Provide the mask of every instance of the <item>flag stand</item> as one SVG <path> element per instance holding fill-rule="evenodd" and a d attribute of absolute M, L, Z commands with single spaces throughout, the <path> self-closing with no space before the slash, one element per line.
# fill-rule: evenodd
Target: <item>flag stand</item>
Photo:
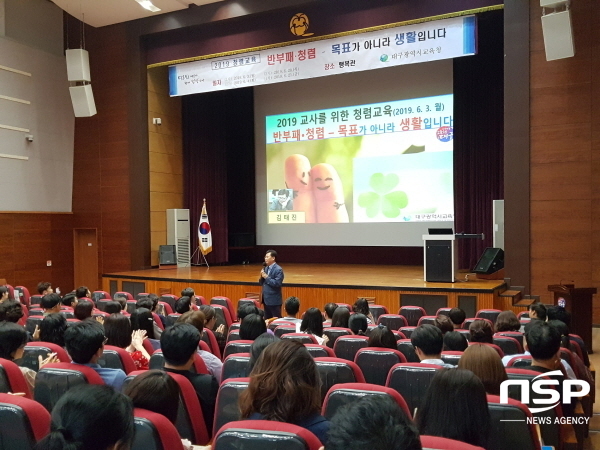
<path fill-rule="evenodd" d="M 190 259 L 190 265 L 193 266 L 202 266 L 206 265 L 208 269 L 210 267 L 206 259 L 204 254 L 201 251 L 200 254 L 204 260 L 204 261 L 202 264 L 199 260 L 199 258 L 198 257 L 198 262 L 194 264 L 193 261 L 193 259 L 197 252 L 199 252 L 199 248 L 196 248 Z"/>

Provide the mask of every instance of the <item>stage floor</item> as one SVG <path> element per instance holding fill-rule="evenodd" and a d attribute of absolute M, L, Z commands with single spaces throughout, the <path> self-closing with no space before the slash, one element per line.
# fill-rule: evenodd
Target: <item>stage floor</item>
<path fill-rule="evenodd" d="M 492 292 L 504 286 L 504 280 L 478 280 L 472 275 L 470 280 L 451 283 L 438 283 L 424 282 L 423 266 L 358 265 L 342 264 L 291 264 L 281 264 L 285 274 L 284 286 L 289 287 L 316 287 L 358 289 L 427 291 L 445 291 L 454 290 L 474 292 Z M 232 285 L 242 285 L 257 284 L 262 265 L 236 265 L 234 266 L 223 266 L 164 269 L 153 269 L 104 274 L 103 278 L 118 279 L 179 282 L 188 283 Z"/>

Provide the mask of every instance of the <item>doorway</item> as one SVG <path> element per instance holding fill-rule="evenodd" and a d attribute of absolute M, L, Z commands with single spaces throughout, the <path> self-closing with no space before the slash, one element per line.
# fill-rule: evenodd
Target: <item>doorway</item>
<path fill-rule="evenodd" d="M 75 288 L 82 286 L 87 286 L 91 292 L 100 288 L 99 284 L 98 267 L 97 229 L 85 229 L 74 229 L 74 284 Z"/>

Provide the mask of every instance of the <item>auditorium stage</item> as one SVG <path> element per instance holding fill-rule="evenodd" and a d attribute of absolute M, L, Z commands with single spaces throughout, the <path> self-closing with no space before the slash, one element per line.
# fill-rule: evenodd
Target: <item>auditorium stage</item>
<path fill-rule="evenodd" d="M 373 298 L 375 303 L 385 305 L 392 313 L 396 313 L 402 303 L 423 306 L 429 314 L 435 314 L 436 309 L 443 306 L 459 306 L 469 312 L 485 308 L 512 309 L 516 312 L 523 311 L 522 307 L 512 307 L 511 300 L 499 296 L 505 289 L 504 280 L 478 280 L 450 283 L 432 283 L 424 282 L 423 266 L 358 265 L 340 264 L 281 264 L 285 274 L 283 297 L 296 296 L 300 298 L 302 311 L 312 306 L 322 308 L 327 302 L 352 303 L 359 297 Z M 133 293 L 148 292 L 160 295 L 168 293 L 179 295 L 182 289 L 190 287 L 208 300 L 214 296 L 228 296 L 236 306 L 238 298 L 260 294 L 258 279 L 262 265 L 247 265 L 200 267 L 165 269 L 153 269 L 107 274 L 103 274 L 103 290 L 112 293 L 122 290 Z"/>

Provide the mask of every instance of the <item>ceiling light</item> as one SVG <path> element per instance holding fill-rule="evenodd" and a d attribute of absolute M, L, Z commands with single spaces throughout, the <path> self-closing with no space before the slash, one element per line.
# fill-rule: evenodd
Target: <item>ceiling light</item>
<path fill-rule="evenodd" d="M 157 7 L 149 0 L 136 0 L 136 2 L 140 4 L 143 8 L 152 12 L 156 12 L 161 11 L 161 9 Z"/>

